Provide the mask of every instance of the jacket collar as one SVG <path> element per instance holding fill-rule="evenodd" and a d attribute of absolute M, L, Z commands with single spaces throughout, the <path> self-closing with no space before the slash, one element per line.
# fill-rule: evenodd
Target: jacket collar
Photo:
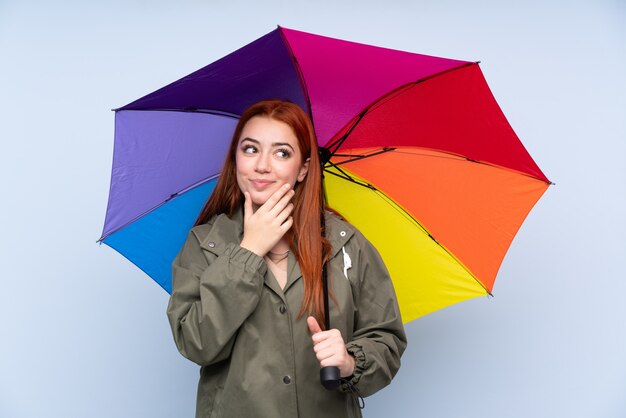
<path fill-rule="evenodd" d="M 332 212 L 326 211 L 325 215 L 326 229 L 326 236 L 331 245 L 331 258 L 335 257 L 338 253 L 355 233 L 356 229 L 350 224 L 340 218 Z"/>
<path fill-rule="evenodd" d="M 221 214 L 215 217 L 210 226 L 210 230 L 206 237 L 200 241 L 200 247 L 217 255 L 222 255 L 227 244 L 232 243 L 239 244 L 243 237 L 243 208 L 239 208 L 230 218 L 225 214 Z"/>

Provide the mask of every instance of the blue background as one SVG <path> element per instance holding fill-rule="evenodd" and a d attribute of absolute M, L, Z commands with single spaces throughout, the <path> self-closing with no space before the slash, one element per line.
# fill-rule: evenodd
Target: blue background
<path fill-rule="evenodd" d="M 493 92 L 523 143 L 550 179 L 556 182 L 533 210 L 514 241 L 499 272 L 493 298 L 479 298 L 434 313 L 407 325 L 409 345 L 399 374 L 390 387 L 366 400 L 366 417 L 626 417 L 626 276 L 623 265 L 626 255 L 626 4 L 619 0 L 498 2 L 494 1 L 263 1 L 155 1 L 57 2 L 0 0 L 0 174 L 2 189 L 0 248 L 3 263 L 0 314 L 0 417 L 193 417 L 198 370 L 176 352 L 165 315 L 167 294 L 111 248 L 95 244 L 102 228 L 109 186 L 113 138 L 113 115 L 110 111 L 195 70 L 274 29 L 277 25 L 386 47 L 467 60 L 479 60 Z"/>

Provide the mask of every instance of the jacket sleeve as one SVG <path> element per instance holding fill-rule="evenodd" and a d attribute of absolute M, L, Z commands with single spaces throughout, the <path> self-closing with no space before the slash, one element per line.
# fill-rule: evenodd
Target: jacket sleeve
<path fill-rule="evenodd" d="M 407 345 L 407 341 L 398 306 L 396 295 L 388 272 L 378 252 L 360 233 L 356 232 L 360 247 L 359 258 L 357 262 L 359 275 L 356 294 L 357 312 L 355 316 L 355 325 L 353 337 L 346 345 L 347 351 L 355 357 L 355 370 L 349 381 L 358 388 L 362 396 L 370 396 L 390 383 L 400 367 L 400 359 Z M 341 390 L 348 391 L 350 385 L 344 384 Z"/>
<path fill-rule="evenodd" d="M 236 244 L 227 244 L 218 255 L 202 249 L 198 238 L 192 229 L 183 247 L 173 262 L 173 287 L 167 310 L 168 317 L 176 345 L 181 354 L 190 360 L 202 366 L 213 364 L 229 357 L 239 328 L 255 309 L 260 299 L 266 268 L 262 258 Z"/>

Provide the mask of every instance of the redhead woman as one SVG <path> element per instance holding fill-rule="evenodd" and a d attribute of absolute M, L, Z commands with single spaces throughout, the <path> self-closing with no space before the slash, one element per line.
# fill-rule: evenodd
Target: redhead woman
<path fill-rule="evenodd" d="M 316 140 L 310 119 L 299 106 L 287 101 L 269 100 L 254 104 L 243 113 L 235 130 L 221 176 L 173 265 L 173 286 L 168 315 L 176 344 L 182 355 L 201 366 L 195 417 L 339 417 L 362 416 L 353 393 L 368 396 L 388 385 L 400 367 L 400 358 L 406 346 L 406 339 L 392 283 L 380 255 L 358 230 L 324 206 L 321 169 Z M 320 367 L 338 367 L 342 385 L 336 390 L 327 390 L 320 383 Z M 328 305 L 330 329 L 325 329 L 323 265 L 327 271 L 330 300 Z"/>

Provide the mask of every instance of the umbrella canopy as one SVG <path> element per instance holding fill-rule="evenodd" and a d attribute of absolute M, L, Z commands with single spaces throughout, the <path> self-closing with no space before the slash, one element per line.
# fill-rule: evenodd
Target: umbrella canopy
<path fill-rule="evenodd" d="M 516 233 L 534 204 L 551 184 L 522 145 L 492 95 L 477 63 L 416 54 L 349 42 L 279 27 L 270 33 L 215 62 L 117 110 L 115 114 L 115 146 L 109 199 L 102 240 L 142 269 L 166 290 L 171 291 L 171 264 L 217 180 L 238 117 L 251 103 L 268 98 L 288 99 L 302 106 L 312 118 L 319 144 L 333 155 L 326 164 L 325 184 L 328 202 L 352 223 L 378 248 L 390 271 L 405 322 L 453 303 L 491 293 L 499 266 Z"/>

